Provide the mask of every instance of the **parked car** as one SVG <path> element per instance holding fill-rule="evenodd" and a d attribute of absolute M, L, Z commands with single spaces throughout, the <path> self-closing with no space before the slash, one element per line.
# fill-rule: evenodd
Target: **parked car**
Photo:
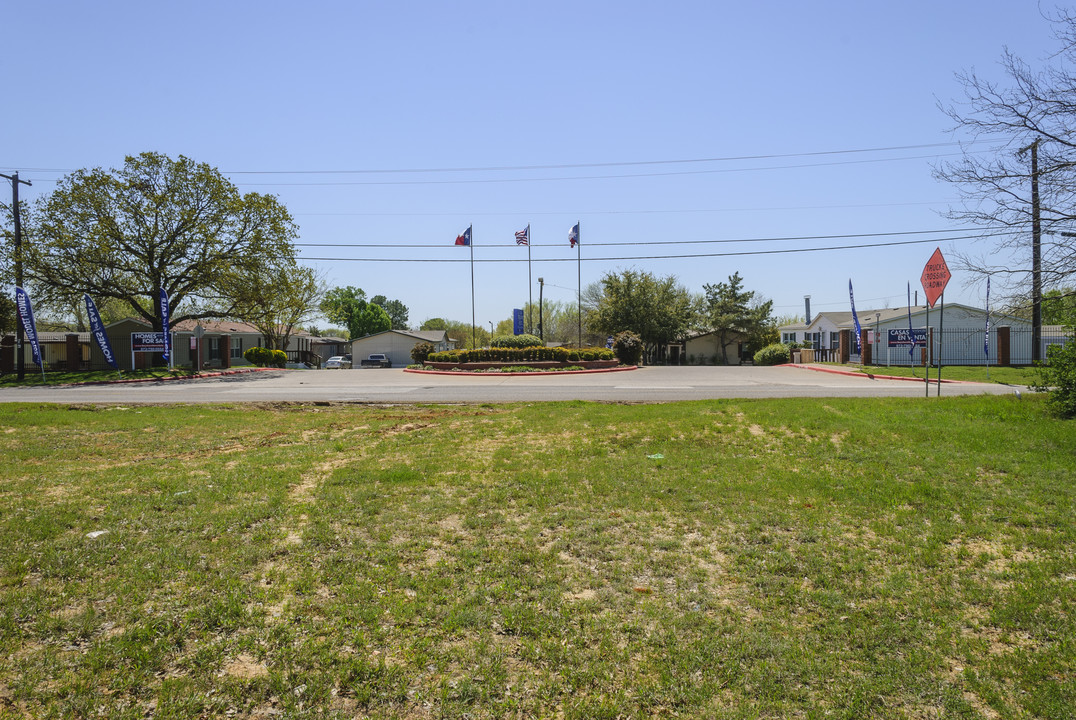
<path fill-rule="evenodd" d="M 368 358 L 360 361 L 360 367 L 371 367 L 390 368 L 392 364 L 385 354 L 375 353 L 369 355 Z"/>
<path fill-rule="evenodd" d="M 353 366 L 351 360 L 346 356 L 335 356 L 328 359 L 325 363 L 324 367 L 327 369 L 349 369 Z"/>

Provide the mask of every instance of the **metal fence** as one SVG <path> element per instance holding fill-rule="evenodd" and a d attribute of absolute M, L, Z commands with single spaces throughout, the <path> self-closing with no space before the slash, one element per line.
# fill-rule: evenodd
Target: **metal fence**
<path fill-rule="evenodd" d="M 992 329 L 988 341 L 985 329 L 947 329 L 940 331 L 935 328 L 931 334 L 931 348 L 917 347 L 912 354 L 907 346 L 888 347 L 885 331 L 871 343 L 873 366 L 902 366 L 930 364 L 937 365 L 940 358 L 941 365 L 999 366 L 999 342 L 998 333 Z M 1009 332 L 1008 366 L 1025 366 L 1033 364 L 1033 334 L 1031 330 L 1011 328 Z M 1047 358 L 1047 348 L 1052 345 L 1063 345 L 1074 341 L 1072 333 L 1064 334 L 1044 332 L 1040 339 L 1040 357 L 1044 363 Z"/>

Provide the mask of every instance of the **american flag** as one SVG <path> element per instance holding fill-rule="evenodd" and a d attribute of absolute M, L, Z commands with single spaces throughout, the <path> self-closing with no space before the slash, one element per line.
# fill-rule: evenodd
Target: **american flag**
<path fill-rule="evenodd" d="M 529 245 L 529 225 L 523 230 L 515 232 L 515 236 L 517 245 Z"/>
<path fill-rule="evenodd" d="M 573 248 L 579 243 L 579 223 L 577 222 L 571 229 L 569 235 L 570 246 Z"/>

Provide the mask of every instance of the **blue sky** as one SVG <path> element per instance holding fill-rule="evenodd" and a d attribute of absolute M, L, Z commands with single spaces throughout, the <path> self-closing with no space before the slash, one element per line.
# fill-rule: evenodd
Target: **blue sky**
<path fill-rule="evenodd" d="M 34 186 L 20 190 L 24 199 L 50 192 L 61 175 L 79 168 L 122 166 L 124 156 L 152 150 L 210 163 L 244 190 L 276 194 L 300 225 L 301 255 L 334 285 L 352 285 L 405 302 L 415 325 L 428 317 L 471 320 L 471 266 L 467 250 L 453 246 L 454 237 L 473 223 L 476 320 L 482 325 L 505 318 L 528 299 L 527 250 L 514 244 L 513 233 L 531 224 L 532 296 L 542 275 L 548 299 L 575 302 L 578 268 L 566 237 L 572 224 L 581 222 L 582 283 L 628 267 L 676 277 L 693 292 L 739 271 L 747 287 L 774 301 L 777 315 L 803 314 L 803 295 L 811 294 L 813 311 L 848 309 L 847 280 L 854 282 L 858 309 L 902 305 L 933 250 L 988 250 L 967 240 L 804 253 L 759 254 L 768 251 L 943 238 L 967 234 L 941 215 L 958 194 L 931 176 L 931 166 L 957 150 L 938 104 L 959 96 L 954 72 L 967 68 L 999 79 L 999 56 L 1005 46 L 1036 64 L 1057 46 L 1036 2 L 1001 1 L 819 2 L 216 2 L 97 2 L 3 3 L 5 106 L 1 118 L 0 172 L 17 171 Z M 957 271 L 945 299 L 981 306 L 985 289 Z M 757 239 L 845 236 L 840 239 L 763 241 Z M 925 231 L 935 235 L 871 235 Z"/>

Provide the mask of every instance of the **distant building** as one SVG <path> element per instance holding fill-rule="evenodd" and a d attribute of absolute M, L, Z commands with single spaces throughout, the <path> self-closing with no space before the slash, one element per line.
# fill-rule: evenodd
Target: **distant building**
<path fill-rule="evenodd" d="M 1030 321 L 1013 316 L 991 312 L 989 316 L 991 334 L 988 342 L 986 330 L 987 310 L 955 303 L 944 303 L 944 322 L 940 303 L 932 309 L 917 305 L 910 309 L 912 329 L 923 329 L 928 327 L 932 330 L 933 342 L 932 357 L 941 359 L 942 364 L 968 365 L 998 364 L 999 339 L 1003 334 L 1007 341 L 1008 365 L 1026 365 L 1031 363 L 1032 329 Z M 888 330 L 909 330 L 909 307 L 857 311 L 864 341 L 871 346 L 872 365 L 905 365 L 922 363 L 921 355 L 909 354 L 907 346 L 890 345 Z M 839 348 L 841 330 L 854 331 L 855 324 L 851 311 L 818 313 L 810 322 L 787 325 L 779 328 L 782 343 L 799 343 L 806 347 L 824 351 L 816 359 L 837 359 L 833 355 Z M 1061 327 L 1044 327 L 1042 332 L 1043 356 L 1047 345 L 1064 343 L 1067 335 Z"/>
<path fill-rule="evenodd" d="M 455 348 L 455 341 L 448 338 L 447 332 L 443 330 L 426 331 L 389 330 L 366 336 L 352 341 L 350 349 L 355 367 L 358 367 L 361 360 L 368 357 L 372 353 L 382 353 L 392 362 L 393 367 L 404 367 L 413 363 L 410 352 L 418 343 L 430 343 L 436 352 Z"/>

